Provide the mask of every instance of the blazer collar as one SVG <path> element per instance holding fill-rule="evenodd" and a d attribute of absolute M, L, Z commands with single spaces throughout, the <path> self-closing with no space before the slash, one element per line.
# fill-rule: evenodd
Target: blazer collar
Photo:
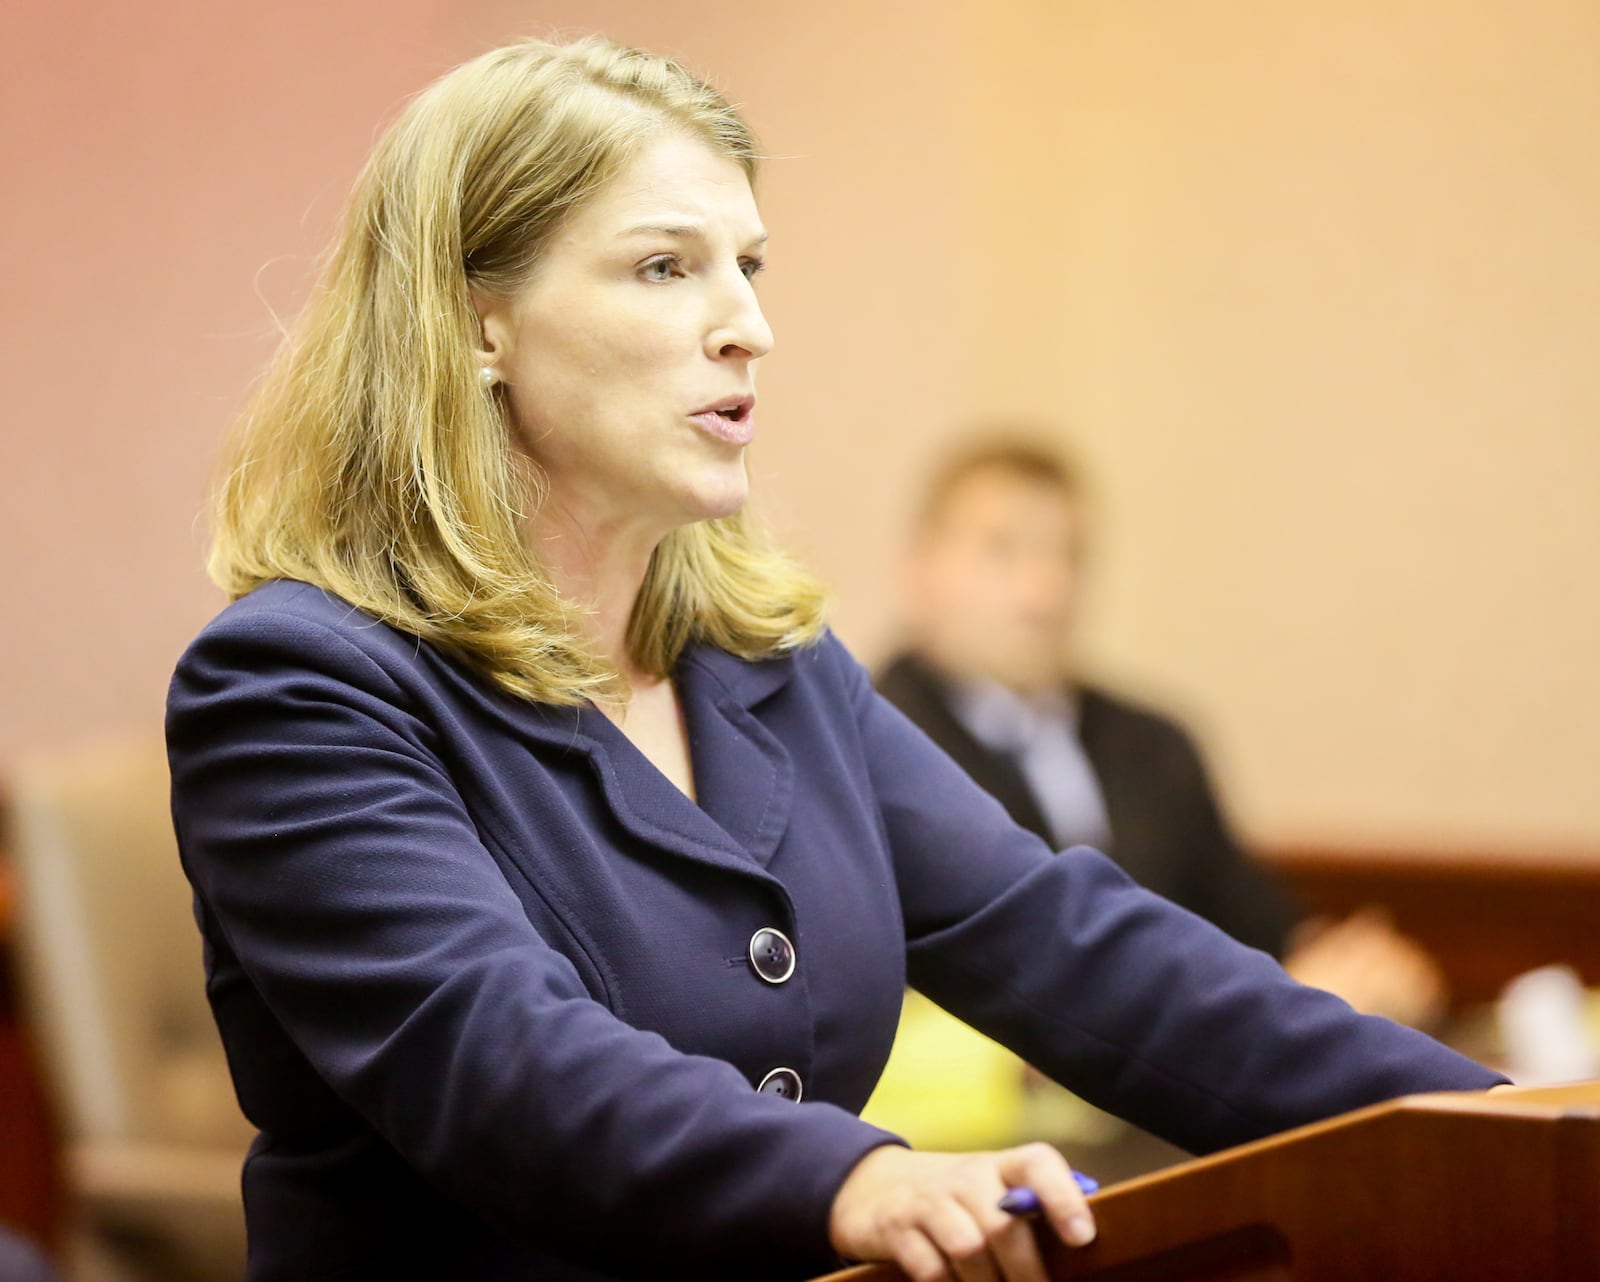
<path fill-rule="evenodd" d="M 698 801 L 690 801 L 599 711 L 589 704 L 572 707 L 530 704 L 486 688 L 479 680 L 456 669 L 494 709 L 498 720 L 520 737 L 587 757 L 616 819 L 636 838 L 675 854 L 735 872 L 762 878 L 787 828 L 794 796 L 794 764 L 784 746 L 756 714 L 757 707 L 792 680 L 795 660 L 787 655 L 752 663 L 708 645 L 695 644 L 686 649 L 675 675 L 687 727 Z"/>

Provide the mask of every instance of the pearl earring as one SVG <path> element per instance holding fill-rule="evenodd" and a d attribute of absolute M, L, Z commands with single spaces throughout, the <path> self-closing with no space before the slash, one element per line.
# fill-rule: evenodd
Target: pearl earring
<path fill-rule="evenodd" d="M 486 365 L 480 368 L 480 381 L 483 387 L 487 389 L 493 387 L 497 381 L 497 375 L 493 369 Z"/>

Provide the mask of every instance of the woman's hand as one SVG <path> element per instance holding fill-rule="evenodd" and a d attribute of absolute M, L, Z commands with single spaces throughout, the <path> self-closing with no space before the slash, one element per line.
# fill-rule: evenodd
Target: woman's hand
<path fill-rule="evenodd" d="M 1094 1239 L 1093 1218 L 1064 1158 L 1049 1145 L 1037 1143 L 997 1152 L 964 1154 L 918 1152 L 895 1146 L 877 1147 L 858 1162 L 835 1195 L 828 1228 L 833 1247 L 849 1259 L 892 1261 L 916 1282 L 1048 1282 L 1031 1223 L 1000 1210 L 997 1204 L 1010 1187 L 1025 1186 L 1035 1190 L 1041 1206 L 1041 1218 L 1063 1241 L 1078 1247 Z"/>

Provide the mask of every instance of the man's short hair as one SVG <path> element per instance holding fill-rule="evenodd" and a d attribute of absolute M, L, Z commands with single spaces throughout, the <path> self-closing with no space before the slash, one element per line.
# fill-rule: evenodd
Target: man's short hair
<path fill-rule="evenodd" d="M 1084 494 L 1081 474 L 1076 462 L 1064 449 L 1036 435 L 1016 433 L 1001 434 L 990 432 L 950 454 L 934 471 L 925 489 L 917 517 L 916 530 L 924 533 L 940 519 L 953 493 L 969 478 L 981 472 L 994 471 L 1058 489 L 1069 502 L 1078 500 Z"/>

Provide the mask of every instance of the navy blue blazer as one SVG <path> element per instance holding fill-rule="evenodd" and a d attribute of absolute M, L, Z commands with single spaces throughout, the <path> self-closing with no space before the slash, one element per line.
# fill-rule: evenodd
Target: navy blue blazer
<path fill-rule="evenodd" d="M 1088 848 L 1053 856 L 884 699 L 836 639 L 762 663 L 692 646 L 677 669 L 699 804 L 682 795 L 595 709 L 534 705 L 500 692 L 459 662 L 303 583 L 267 584 L 222 612 L 182 656 L 170 691 L 168 724 L 176 830 L 206 947 L 207 985 L 244 1111 L 260 1131 L 244 1169 L 252 1282 L 746 1276 L 799 1278 L 831 1267 L 825 1222 L 836 1187 L 863 1153 L 894 1138 L 857 1119 L 889 1051 L 906 980 L 1096 1103 L 1195 1151 L 1230 1145 L 1405 1092 L 1489 1086 L 1500 1079 L 1421 1036 L 1294 985 L 1272 961 L 1144 890 Z M 793 975 L 781 955 L 752 957 L 751 939 L 769 927 L 793 941 Z"/>

